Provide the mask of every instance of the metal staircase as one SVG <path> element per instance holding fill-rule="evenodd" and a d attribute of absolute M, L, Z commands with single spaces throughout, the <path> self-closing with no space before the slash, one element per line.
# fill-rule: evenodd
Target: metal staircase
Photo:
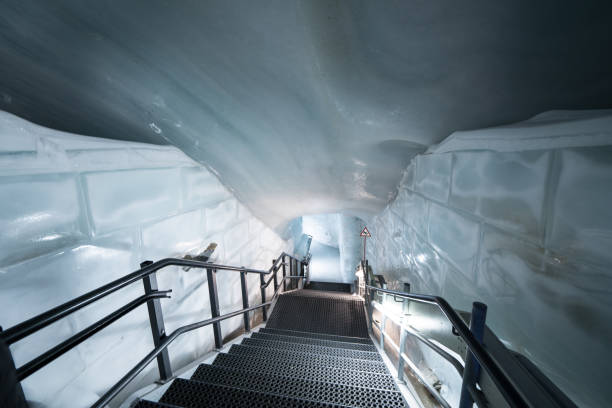
<path fill-rule="evenodd" d="M 460 315 L 441 297 L 410 293 L 407 283 L 403 291 L 388 290 L 382 276 L 373 274 L 367 260 L 362 262 L 357 271 L 358 279 L 354 285 L 314 282 L 308 280 L 309 256 L 301 259 L 282 252 L 268 270 L 222 265 L 198 260 L 169 258 L 154 262 L 143 262 L 140 269 L 7 329 L 0 333 L 0 407 L 28 408 L 20 382 L 140 306 L 147 305 L 154 348 L 93 404 L 92 408 L 106 408 L 148 365 L 157 360 L 160 383 L 170 384 L 158 401 L 134 400 L 137 407 L 408 407 L 396 383 L 404 381 L 406 371 L 412 373 L 443 408 L 452 406 L 422 376 L 408 354 L 407 337 L 412 336 L 446 360 L 462 375 L 460 408 L 472 407 L 474 402 L 481 408 L 493 407 L 576 408 L 573 403 L 524 357 L 507 349 L 485 324 L 483 313 L 479 319 L 478 308 L 486 310 L 486 306 L 475 302 L 471 316 Z M 80 331 L 21 366 L 15 367 L 9 347 L 46 327 L 123 288 L 142 281 L 144 294 Z M 166 334 L 160 300 L 169 297 L 171 290 L 159 290 L 156 275 L 172 265 L 206 271 L 210 317 L 184 325 Z M 234 344 L 224 353 L 218 354 L 212 364 L 200 365 L 189 379 L 175 378 L 170 362 L 168 346 L 183 334 L 209 326 L 213 329 L 215 348 L 221 350 L 225 339 L 221 327 L 222 320 L 243 316 L 245 336 L 240 344 Z M 221 315 L 216 280 L 217 272 L 240 274 L 241 309 Z M 258 275 L 260 304 L 250 304 L 246 275 Z M 369 336 L 377 333 L 380 346 L 396 365 L 397 377 L 392 376 Z M 411 326 L 411 317 L 424 318 L 436 328 L 433 332 L 420 331 Z M 253 333 L 250 327 L 256 312 L 266 326 Z M 402 304 L 401 317 L 394 316 L 392 306 Z M 394 333 L 399 333 L 399 345 L 394 341 Z M 460 356 L 462 362 L 448 352 Z"/>
<path fill-rule="evenodd" d="M 385 364 L 369 337 L 363 300 L 343 293 L 308 290 L 296 290 L 280 295 L 266 326 L 243 340 L 241 344 L 233 344 L 227 353 L 219 354 L 211 365 L 201 364 L 189 380 L 176 379 L 158 402 L 139 401 L 136 407 L 359 407 L 408 407 Z"/>

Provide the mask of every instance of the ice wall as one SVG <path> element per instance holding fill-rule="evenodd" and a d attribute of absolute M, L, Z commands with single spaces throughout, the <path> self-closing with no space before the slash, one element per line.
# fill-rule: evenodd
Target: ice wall
<path fill-rule="evenodd" d="M 612 254 L 612 111 L 589 113 L 553 112 L 510 127 L 460 133 L 427 154 L 417 156 L 406 169 L 396 199 L 369 224 L 373 238 L 367 255 L 375 270 L 398 282 L 410 282 L 413 292 L 442 295 L 457 309 L 470 310 L 473 300 L 483 301 L 489 306 L 487 324 L 513 349 L 527 356 L 581 407 L 606 407 L 612 399 L 612 392 L 607 381 L 612 352 L 609 347 L 612 342 Z"/>
<path fill-rule="evenodd" d="M 313 263 L 310 268 L 312 280 L 318 280 L 332 282 L 352 283 L 355 278 L 355 268 L 361 256 L 362 246 L 359 234 L 365 224 L 360 218 L 340 213 L 324 214 L 306 215 L 301 218 L 301 228 L 304 233 L 312 236 L 315 244 L 312 251 Z M 318 257 L 327 259 L 324 261 Z"/>
<path fill-rule="evenodd" d="M 282 250 L 290 250 L 290 242 L 284 241 L 249 212 L 209 171 L 193 161 L 176 148 L 84 137 L 53 131 L 35 125 L 0 111 L 0 325 L 6 328 L 136 269 L 141 261 L 200 252 L 211 242 L 219 243 L 214 258 L 218 262 L 266 269 Z M 23 386 L 28 399 L 52 407 L 83 407 L 91 404 L 153 347 L 145 305 L 141 307 L 24 381 Z M 183 324 L 209 317 L 208 289 L 204 273 L 194 269 L 186 272 L 179 268 L 167 268 L 158 273 L 159 289 L 173 289 L 172 299 L 161 301 L 168 333 Z M 18 366 L 143 293 L 142 284 L 135 284 L 11 347 Z M 212 332 L 207 328 L 179 338 L 169 349 L 173 368 L 178 368 L 212 349 Z M 219 272 L 217 277 L 222 314 L 241 308 L 239 275 L 231 272 Z M 157 365 L 153 364 L 124 394 L 156 379 Z M 251 276 L 248 281 L 252 305 L 259 301 L 258 276 Z M 222 323 L 223 334 L 228 334 L 242 326 L 242 316 Z"/>

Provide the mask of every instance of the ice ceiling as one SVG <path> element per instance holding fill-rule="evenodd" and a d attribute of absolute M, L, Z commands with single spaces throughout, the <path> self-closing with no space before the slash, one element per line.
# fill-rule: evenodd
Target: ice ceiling
<path fill-rule="evenodd" d="M 342 211 L 364 217 L 382 209 L 411 157 L 457 130 L 486 127 L 521 120 L 545 110 L 611 107 L 611 2 L 590 2 L 476 1 L 459 3 L 451 1 L 251 1 L 49 1 L 27 2 L 15 0 L 0 3 L 0 108 L 48 127 L 87 135 L 174 145 L 218 173 L 223 182 L 260 217 L 274 228 L 299 215 Z"/>

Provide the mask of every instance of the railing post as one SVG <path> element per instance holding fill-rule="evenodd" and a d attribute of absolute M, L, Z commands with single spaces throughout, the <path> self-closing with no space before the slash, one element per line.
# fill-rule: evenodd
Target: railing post
<path fill-rule="evenodd" d="M 293 258 L 289 257 L 289 275 L 287 276 L 292 276 L 294 271 L 294 262 Z M 291 279 L 290 279 L 288 284 L 289 290 L 293 289 L 292 284 L 293 283 Z"/>
<path fill-rule="evenodd" d="M 159 299 L 151 299 L 147 301 L 147 306 L 153 339 L 154 346 L 158 347 L 166 336 L 161 304 Z M 157 356 L 158 368 L 161 382 L 165 382 L 172 378 L 172 371 L 167 348 Z M 143 282 L 145 294 L 149 294 L 158 290 L 158 286 L 155 271 L 149 275 L 143 278 Z M 140 263 L 140 267 L 143 268 L 154 263 L 151 260 Z"/>
<path fill-rule="evenodd" d="M 385 334 L 386 322 L 387 318 L 385 314 L 381 311 L 382 316 L 381 320 L 380 329 L 380 346 L 384 351 L 384 342 Z"/>
<path fill-rule="evenodd" d="M 403 353 L 405 349 L 405 345 L 407 336 L 407 332 L 402 325 L 400 329 L 401 330 L 400 339 L 399 349 L 398 372 L 398 381 L 403 383 L 404 379 L 404 360 L 402 356 L 402 352 Z"/>
<path fill-rule="evenodd" d="M 286 261 L 286 255 L 283 255 L 282 258 L 282 280 L 283 292 L 287 291 L 286 290 L 286 279 L 285 281 L 286 273 L 286 264 L 285 259 Z"/>
<path fill-rule="evenodd" d="M 247 289 L 246 276 L 246 272 L 242 271 L 240 273 L 242 300 L 243 308 L 245 309 L 249 307 L 248 293 Z M 247 333 L 251 330 L 250 323 L 249 312 L 244 312 L 244 328 Z"/>
<path fill-rule="evenodd" d="M 273 279 L 274 289 L 274 293 L 276 293 L 279 285 L 278 284 L 277 276 L 278 268 L 277 266 L 274 270 L 273 268 Z"/>
<path fill-rule="evenodd" d="M 370 329 L 373 333 L 373 302 L 375 295 L 375 290 L 373 289 L 368 290 L 368 289 L 364 287 L 365 295 L 367 298 L 368 309 L 370 325 Z M 365 265 L 364 279 L 367 286 L 371 285 L 369 273 L 368 268 L 368 262 L 366 258 L 364 265 Z"/>
<path fill-rule="evenodd" d="M 469 388 L 476 389 L 476 383 L 479 381 L 481 366 L 468 348 L 466 357 L 459 408 L 471 408 L 474 402 L 470 393 Z M 473 305 L 470 323 L 470 330 L 478 342 L 482 344 L 483 340 L 487 308 L 485 304 L 478 302 L 474 302 Z"/>
<path fill-rule="evenodd" d="M 382 293 L 381 304 L 381 312 L 382 316 L 381 321 L 381 334 L 380 345 L 383 350 L 384 350 L 384 335 L 386 324 L 387 316 L 384 312 L 384 306 L 386 302 L 386 297 L 388 296 L 384 293 Z M 381 285 L 382 289 L 387 289 L 387 285 L 386 283 L 382 283 Z"/>
<path fill-rule="evenodd" d="M 304 285 L 305 275 L 305 263 L 302 261 L 300 261 L 300 273 L 299 273 L 302 278 L 303 279 L 298 280 L 298 289 L 303 289 Z"/>
<path fill-rule="evenodd" d="M 409 300 L 406 298 L 403 299 L 402 310 L 402 314 L 404 315 L 408 314 L 409 310 Z M 403 283 L 403 292 L 408 293 L 410 293 L 410 289 L 411 289 L 410 283 Z"/>
<path fill-rule="evenodd" d="M 404 369 L 405 363 L 402 354 L 404 352 L 406 339 L 408 334 L 403 325 L 404 325 L 409 309 L 409 300 L 404 297 L 402 307 L 402 317 L 400 331 L 401 329 L 400 336 L 399 352 L 398 367 L 398 381 L 403 382 L 404 373 Z M 410 293 L 410 283 L 403 283 L 403 292 Z"/>
<path fill-rule="evenodd" d="M 216 270 L 208 268 L 207 271 L 207 276 L 209 292 L 211 315 L 214 318 L 219 316 L 220 314 L 219 302 L 218 298 L 216 280 Z M 222 337 L 220 321 L 213 324 L 213 329 L 215 344 L 216 349 L 222 349 Z"/>
<path fill-rule="evenodd" d="M 267 302 L 266 301 L 266 295 L 265 278 L 263 274 L 260 274 L 260 286 L 261 300 L 262 304 Z M 262 318 L 264 322 L 267 321 L 267 311 L 265 306 L 261 307 L 262 313 Z"/>

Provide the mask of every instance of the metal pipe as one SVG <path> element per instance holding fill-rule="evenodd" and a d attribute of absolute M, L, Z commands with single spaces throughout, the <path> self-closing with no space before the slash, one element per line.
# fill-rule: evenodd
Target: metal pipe
<path fill-rule="evenodd" d="M 459 408 L 468 408 L 473 406 L 474 401 L 469 390 L 471 387 L 475 387 L 480 378 L 480 366 L 473 356 L 471 352 L 467 350 L 465 370 L 463 374 L 462 390 L 461 391 Z M 485 304 L 478 302 L 473 303 L 470 325 L 470 330 L 478 342 L 482 343 L 484 332 L 487 307 Z"/>
<path fill-rule="evenodd" d="M 111 324 L 139 306 L 152 299 L 170 298 L 166 295 L 172 291 L 159 291 L 143 295 L 101 319 L 45 352 L 17 369 L 17 380 L 21 381 L 38 370 L 50 363 L 71 349 Z"/>
<path fill-rule="evenodd" d="M 286 276 L 286 268 L 285 255 L 283 255 L 282 258 L 282 275 L 283 279 L 282 281 L 283 291 L 286 291 L 286 282 L 285 278 Z M 275 283 L 276 285 L 276 281 L 275 279 Z M 275 289 L 276 291 L 276 286 Z M 290 274 L 291 276 L 291 273 Z M 276 275 L 275 276 L 276 278 Z"/>
<path fill-rule="evenodd" d="M 406 362 L 413 373 L 417 378 L 425 387 L 436 400 L 444 408 L 451 408 L 449 403 L 443 398 L 437 390 L 426 381 L 423 375 L 418 368 L 408 357 L 408 356 L 403 353 L 402 352 L 402 356 L 405 362 Z"/>
<path fill-rule="evenodd" d="M 242 297 L 243 309 L 249 308 L 248 290 L 247 289 L 246 274 L 242 271 L 240 275 L 241 287 L 241 293 Z M 244 321 L 244 328 L 247 333 L 251 330 L 250 323 L 249 312 L 245 312 L 243 317 Z"/>
<path fill-rule="evenodd" d="M 218 296 L 217 292 L 216 277 L 216 270 L 208 268 L 207 271 L 207 276 L 209 293 L 209 297 L 211 313 L 212 318 L 218 317 L 220 314 L 220 310 Z M 213 323 L 213 330 L 215 345 L 217 349 L 222 349 L 222 336 L 220 323 Z"/>
<path fill-rule="evenodd" d="M 213 318 L 208 319 L 184 326 L 177 329 L 164 339 L 160 346 L 156 347 L 110 389 L 95 403 L 90 408 L 101 408 L 106 405 L 130 382 L 165 349 L 178 337 L 183 334 L 211 324 L 217 323 L 229 318 L 264 307 L 269 306 L 272 302 L 264 303 Z"/>
<path fill-rule="evenodd" d="M 405 347 L 407 335 L 407 331 L 406 329 L 402 327 L 401 329 L 400 336 L 400 340 L 398 358 L 398 373 L 397 375 L 399 383 L 404 381 L 404 360 L 402 356 Z"/>
<path fill-rule="evenodd" d="M 413 336 L 433 350 L 446 360 L 456 369 L 460 376 L 463 376 L 464 368 L 460 361 L 453 356 L 442 348 L 421 334 L 418 330 L 413 327 L 409 325 L 405 325 L 402 323 L 394 322 L 400 326 L 401 332 L 400 338 L 401 340 L 404 332 Z M 385 312 L 379 308 L 378 308 L 383 314 Z M 375 303 L 382 306 L 380 303 L 376 302 Z"/>
<path fill-rule="evenodd" d="M 120 289 L 145 277 L 167 266 L 187 266 L 195 268 L 207 268 L 211 267 L 224 270 L 242 271 L 249 273 L 267 274 L 269 272 L 252 269 L 213 264 L 199 261 L 171 258 L 165 258 L 91 291 L 40 314 L 12 327 L 7 329 L 0 334 L 6 343 L 10 345 L 39 330 L 71 314 L 90 304 L 115 292 Z"/>
<path fill-rule="evenodd" d="M 391 346 L 397 351 L 401 359 L 407 363 L 410 369 L 417 378 L 423 385 L 440 404 L 444 408 L 451 408 L 447 401 L 426 381 L 423 375 L 418 368 L 410 359 L 406 354 L 402 352 L 397 344 L 390 339 L 388 341 Z M 375 321 L 374 324 L 380 331 L 381 327 Z"/>
<path fill-rule="evenodd" d="M 378 288 L 370 285 L 366 285 L 369 289 L 427 303 L 436 304 L 465 342 L 480 365 L 485 368 L 492 380 L 508 403 L 512 407 L 527 407 L 528 405 L 505 373 L 482 346 L 474 336 L 465 323 L 445 299 L 437 296 L 414 294 L 413 293 L 407 294 L 402 292 Z"/>
<path fill-rule="evenodd" d="M 158 346 L 165 335 L 165 327 L 160 300 L 158 299 L 150 299 L 147 303 L 150 327 L 151 329 L 154 346 Z M 168 351 L 166 351 L 157 356 L 157 363 L 160 376 L 160 381 L 164 382 L 168 380 L 172 377 L 172 371 Z M 156 272 L 142 278 L 145 294 L 153 293 L 159 290 L 156 274 Z M 140 264 L 141 268 L 145 267 L 153 263 L 152 261 L 145 261 Z"/>
<path fill-rule="evenodd" d="M 435 351 L 450 363 L 458 371 L 459 375 L 463 376 L 464 369 L 462 365 L 459 360 L 458 360 L 449 353 L 425 337 L 414 328 L 408 325 L 409 326 L 403 326 L 403 329 L 409 334 L 413 336 Z"/>
<path fill-rule="evenodd" d="M 266 303 L 266 287 L 264 281 L 264 275 L 260 275 L 260 285 L 261 303 L 264 304 Z M 264 322 L 267 321 L 267 311 L 265 307 L 262 310 L 262 319 Z"/>

